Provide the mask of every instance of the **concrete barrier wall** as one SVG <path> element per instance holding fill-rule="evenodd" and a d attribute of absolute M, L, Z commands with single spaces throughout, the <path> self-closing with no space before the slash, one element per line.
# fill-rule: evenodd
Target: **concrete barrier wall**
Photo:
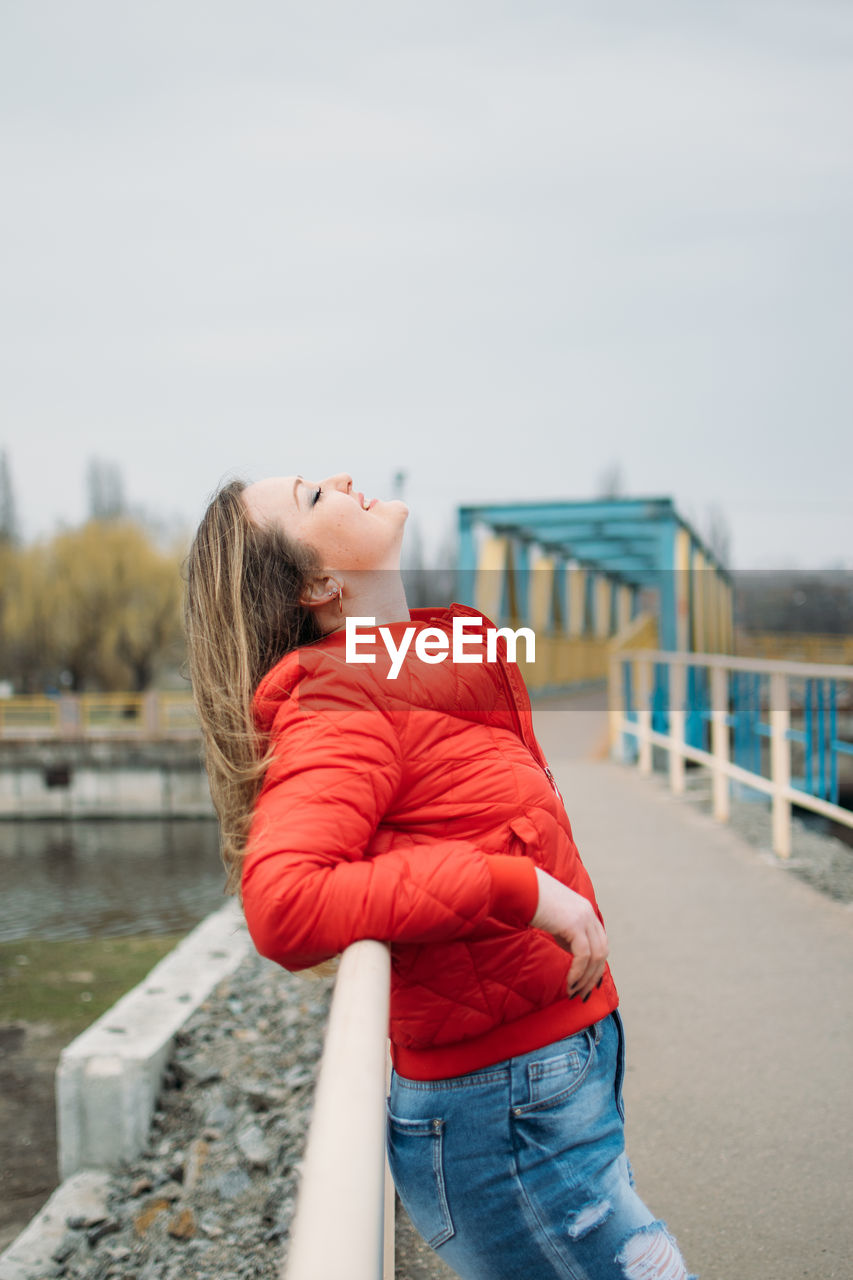
<path fill-rule="evenodd" d="M 56 1081 L 59 1170 L 62 1180 L 85 1168 L 108 1168 L 133 1157 L 145 1146 L 164 1071 L 177 1031 L 220 980 L 233 971 L 252 946 L 239 907 L 233 900 L 205 920 L 150 972 L 146 978 L 61 1052 Z"/>
<path fill-rule="evenodd" d="M 62 1183 L 27 1227 L 0 1256 L 0 1280 L 35 1280 L 39 1277 L 55 1276 L 60 1274 L 53 1254 L 62 1244 L 68 1232 L 67 1219 L 71 1217 L 98 1219 L 106 1216 L 109 1185 L 109 1176 L 106 1172 L 87 1170 L 79 1173 Z"/>
<path fill-rule="evenodd" d="M 0 743 L 0 818 L 206 817 L 214 814 L 197 741 L 149 742 L 107 741 Z"/>

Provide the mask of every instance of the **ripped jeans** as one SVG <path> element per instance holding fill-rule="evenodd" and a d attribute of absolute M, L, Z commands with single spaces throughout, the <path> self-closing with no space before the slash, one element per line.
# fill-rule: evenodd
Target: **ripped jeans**
<path fill-rule="evenodd" d="M 463 1076 L 432 1081 L 412 1081 L 392 1073 L 387 1132 L 389 1163 L 400 1198 L 419 1233 L 463 1280 L 690 1280 L 676 1243 L 635 1192 L 624 1147 L 622 1093 L 625 1042 L 618 1012 L 583 1031 L 542 1048 Z"/>

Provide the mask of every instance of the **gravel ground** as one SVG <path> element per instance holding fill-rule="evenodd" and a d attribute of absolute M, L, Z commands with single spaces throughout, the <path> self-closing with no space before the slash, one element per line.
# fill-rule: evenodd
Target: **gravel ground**
<path fill-rule="evenodd" d="M 137 1160 L 119 1170 L 112 1181 L 107 1216 L 103 1221 L 72 1221 L 50 1275 L 78 1280 L 163 1280 L 191 1276 L 197 1280 L 278 1276 L 293 1207 L 298 1168 L 310 1115 L 315 1075 L 332 983 L 291 975 L 253 955 L 199 1008 L 181 1032 L 164 1082 L 147 1149 Z"/>
<path fill-rule="evenodd" d="M 792 856 L 786 860 L 778 858 L 772 851 L 771 813 L 769 803 L 759 796 L 756 800 L 731 798 L 730 826 L 747 842 L 766 853 L 779 868 L 805 881 L 829 897 L 844 903 L 853 902 L 853 846 L 824 830 L 817 830 L 812 821 L 795 816 L 792 821 Z M 711 814 L 711 778 L 705 771 L 692 770 L 687 773 L 687 789 L 684 800 Z"/>
<path fill-rule="evenodd" d="M 106 1218 L 72 1220 L 50 1270 L 32 1280 L 63 1277 L 73 1280 L 234 1280 L 279 1280 L 294 1205 L 299 1166 L 310 1120 L 314 1085 L 333 980 L 292 975 L 252 954 L 193 1015 L 179 1035 L 176 1050 L 166 1073 L 146 1152 L 116 1172 L 110 1188 Z M 440 1280 L 453 1274 L 419 1240 L 398 1205 L 398 1280 Z"/>

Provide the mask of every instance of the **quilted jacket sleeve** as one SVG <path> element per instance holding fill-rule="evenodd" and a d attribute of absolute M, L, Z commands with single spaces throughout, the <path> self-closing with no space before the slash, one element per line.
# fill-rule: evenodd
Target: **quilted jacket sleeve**
<path fill-rule="evenodd" d="M 307 968 L 341 952 L 348 944 L 363 938 L 416 943 L 465 937 L 490 916 L 523 929 L 535 913 L 538 893 L 534 864 L 525 857 L 487 855 L 466 841 L 453 839 L 367 856 L 368 844 L 399 789 L 404 769 L 393 717 L 364 699 L 363 690 L 343 688 L 307 700 L 285 699 L 277 712 L 270 736 L 278 751 L 268 770 L 250 830 L 242 876 L 243 904 L 250 933 L 260 953 L 291 969 Z"/>

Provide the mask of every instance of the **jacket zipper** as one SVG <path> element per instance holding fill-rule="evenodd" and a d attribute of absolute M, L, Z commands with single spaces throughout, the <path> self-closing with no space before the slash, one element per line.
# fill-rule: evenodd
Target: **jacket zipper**
<path fill-rule="evenodd" d="M 558 798 L 562 798 L 549 766 L 539 758 L 538 754 L 526 739 L 515 695 L 510 678 L 503 659 L 499 659 L 498 663 L 503 681 L 507 692 L 515 723 L 517 735 L 544 772 Z"/>
<path fill-rule="evenodd" d="M 526 739 L 516 698 L 505 662 L 499 657 L 498 664 L 503 682 L 507 693 L 514 721 L 516 734 L 542 769 L 549 781 L 558 798 L 562 801 L 562 797 L 549 766 L 539 758 L 538 754 Z M 475 610 L 456 604 L 456 609 L 470 616 L 483 616 L 477 614 Z"/>

